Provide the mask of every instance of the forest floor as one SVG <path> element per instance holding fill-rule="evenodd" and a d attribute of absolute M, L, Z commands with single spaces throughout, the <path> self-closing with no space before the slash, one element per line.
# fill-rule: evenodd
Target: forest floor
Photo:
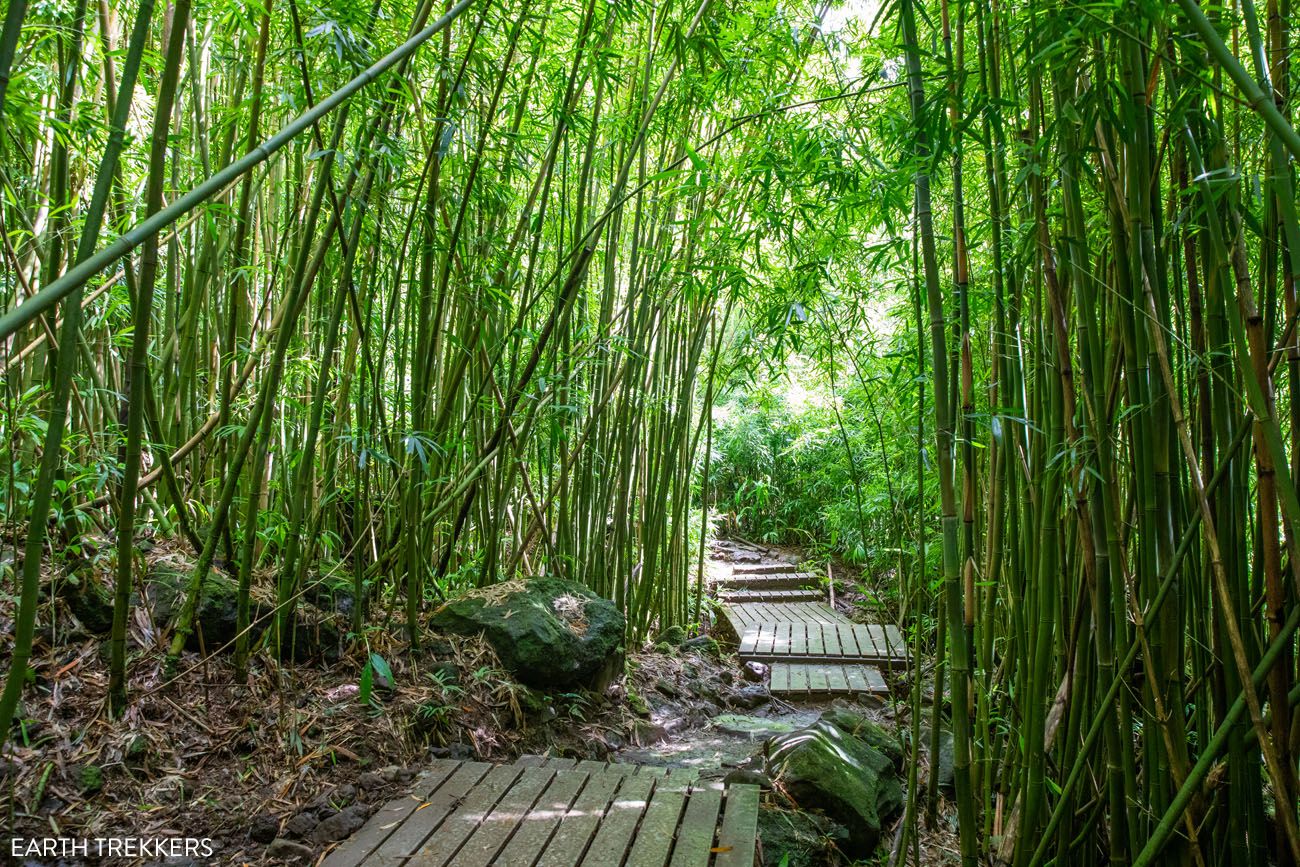
<path fill-rule="evenodd" d="M 62 607 L 61 594 L 50 593 L 42 607 L 33 685 L 27 690 L 22 721 L 0 769 L 0 805 L 10 838 L 205 840 L 213 853 L 171 859 L 157 855 L 182 849 L 157 843 L 132 857 L 28 857 L 15 859 L 23 866 L 281 864 L 266 847 L 275 838 L 291 838 L 317 855 L 357 829 L 374 809 L 401 792 L 427 759 L 441 757 L 507 760 L 527 753 L 697 767 L 705 777 L 753 774 L 754 756 L 767 736 L 812 722 L 823 707 L 782 703 L 744 679 L 736 660 L 703 637 L 666 652 L 648 647 L 629 654 L 626 680 L 601 694 L 578 692 L 544 696 L 511 680 L 485 641 L 431 639 L 414 652 L 397 630 L 368 632 L 365 643 L 346 649 L 336 661 L 279 665 L 264 654 L 256 656 L 247 682 L 236 683 L 229 656 L 186 654 L 176 677 L 164 678 L 164 636 L 134 623 L 129 710 L 121 721 L 108 717 L 106 641 L 81 629 L 52 634 L 47 624 L 77 622 Z M 360 674 L 370 653 L 380 653 L 392 669 L 391 683 L 378 677 L 370 702 L 361 702 Z M 944 829 L 924 839 L 925 863 L 945 863 L 951 835 Z M 807 839 L 809 864 L 838 864 L 834 849 L 814 834 Z M 0 600 L 0 634 L 12 635 L 12 599 Z M 893 725 L 893 705 L 875 699 L 869 713 Z M 176 551 L 157 549 L 148 556 L 176 558 Z"/>

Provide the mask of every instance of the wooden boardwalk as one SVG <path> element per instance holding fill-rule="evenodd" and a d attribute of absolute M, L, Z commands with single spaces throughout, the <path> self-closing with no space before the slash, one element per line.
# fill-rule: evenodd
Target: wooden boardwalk
<path fill-rule="evenodd" d="M 816 588 L 821 580 L 819 576 L 813 574 L 794 571 L 787 571 L 778 573 L 761 573 L 733 574 L 730 578 L 722 579 L 718 586 L 723 589 L 774 590 L 791 590 Z"/>
<path fill-rule="evenodd" d="M 729 604 L 724 607 L 723 611 L 738 641 L 748 627 L 764 623 L 794 623 L 853 624 L 850 620 L 823 602 L 815 601 L 799 602 L 762 602 Z"/>
<path fill-rule="evenodd" d="M 328 855 L 323 867 L 569 867 L 752 867 L 754 862 L 759 793 L 757 786 L 699 782 L 694 770 L 575 760 L 526 757 L 510 765 L 439 760 L 417 778 L 410 795 L 382 807 L 358 833 Z"/>
<path fill-rule="evenodd" d="M 885 627 L 874 625 L 779 622 L 755 624 L 747 627 L 740 640 L 739 656 L 760 661 L 792 660 L 839 662 L 852 661 L 889 665 L 904 658 L 904 645 L 896 627 Z"/>
<path fill-rule="evenodd" d="M 718 598 L 725 603 L 739 603 L 762 602 L 770 603 L 783 602 L 817 602 L 824 599 L 824 594 L 816 590 L 809 589 L 769 590 L 743 588 L 725 589 L 718 590 Z"/>
<path fill-rule="evenodd" d="M 876 667 L 864 665 L 775 662 L 771 665 L 770 691 L 787 698 L 801 697 L 812 698 L 841 695 L 874 694 L 887 694 L 888 689 L 883 677 Z"/>
<path fill-rule="evenodd" d="M 715 582 L 725 621 L 737 643 L 741 660 L 762 662 L 770 666 L 769 692 L 784 698 L 811 698 L 841 695 L 887 694 L 888 688 L 880 669 L 898 666 L 906 660 L 906 646 L 896 625 L 857 625 L 826 603 L 822 591 L 814 589 L 820 578 L 789 564 L 769 563 L 734 564 L 730 575 Z"/>

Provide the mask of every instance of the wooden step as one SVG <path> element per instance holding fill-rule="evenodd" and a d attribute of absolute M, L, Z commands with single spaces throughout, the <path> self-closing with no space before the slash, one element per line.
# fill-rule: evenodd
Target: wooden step
<path fill-rule="evenodd" d="M 753 785 L 701 782 L 693 769 L 526 757 L 511 765 L 492 766 L 476 762 L 436 761 L 419 778 L 411 794 L 382 808 L 356 835 L 328 854 L 325 867 L 404 867 L 515 867 L 526 864 L 540 867 L 640 867 L 672 865 L 707 867 L 753 867 L 760 791 Z"/>
<path fill-rule="evenodd" d="M 776 574 L 754 574 L 734 575 L 720 579 L 715 583 L 721 588 L 770 589 L 800 589 L 806 587 L 816 587 L 821 579 L 814 574 L 792 572 Z"/>
<path fill-rule="evenodd" d="M 737 642 L 747 627 L 763 622 L 804 622 L 834 624 L 838 623 L 851 624 L 850 620 L 824 602 L 776 602 L 723 604 L 722 613 Z"/>
<path fill-rule="evenodd" d="M 897 627 L 880 625 L 791 623 L 759 623 L 746 628 L 740 639 L 738 653 L 743 661 L 863 662 L 888 667 L 900 665 L 905 661 L 905 645 Z"/>
<path fill-rule="evenodd" d="M 797 564 L 783 563 L 772 563 L 738 563 L 732 566 L 732 572 L 736 575 L 758 575 L 790 573 L 803 571 Z"/>
<path fill-rule="evenodd" d="M 823 663 L 778 661 L 771 664 L 769 688 L 772 695 L 786 699 L 813 698 L 840 695 L 889 695 L 889 690 L 878 667 L 851 663 Z"/>
<path fill-rule="evenodd" d="M 719 600 L 725 603 L 764 603 L 787 602 L 816 602 L 825 600 L 825 594 L 817 590 L 805 589 L 760 589 L 738 588 L 729 589 L 723 588 L 718 591 Z"/>

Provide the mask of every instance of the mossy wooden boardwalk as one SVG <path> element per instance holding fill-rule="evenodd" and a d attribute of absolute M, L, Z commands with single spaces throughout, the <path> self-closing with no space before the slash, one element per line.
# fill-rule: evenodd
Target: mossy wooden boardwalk
<path fill-rule="evenodd" d="M 889 691 L 880 670 L 903 664 L 906 650 L 900 631 L 894 626 L 855 624 L 826 603 L 823 592 L 815 587 L 820 579 L 789 564 L 773 563 L 734 564 L 731 574 L 714 582 L 725 619 L 743 661 L 757 661 L 770 665 L 770 693 L 783 698 L 811 698 L 835 695 L 883 694 Z"/>
<path fill-rule="evenodd" d="M 324 867 L 489 867 L 753 867 L 759 796 L 757 786 L 700 782 L 694 770 L 566 759 L 527 757 L 509 765 L 439 760 L 418 777 L 409 796 L 394 801 L 379 810 L 357 834 L 327 856 Z"/>

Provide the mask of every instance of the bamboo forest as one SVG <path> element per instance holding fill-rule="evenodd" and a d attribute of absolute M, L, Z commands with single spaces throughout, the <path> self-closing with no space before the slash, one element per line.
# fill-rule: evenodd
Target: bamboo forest
<path fill-rule="evenodd" d="M 1300 214 L 1297 197 L 1300 13 L 1286 0 L 133 0 L 5 0 L 0 38 L 0 680 L 0 862 L 18 865 L 617 865 L 769 867 L 836 865 L 1300 867 Z"/>

